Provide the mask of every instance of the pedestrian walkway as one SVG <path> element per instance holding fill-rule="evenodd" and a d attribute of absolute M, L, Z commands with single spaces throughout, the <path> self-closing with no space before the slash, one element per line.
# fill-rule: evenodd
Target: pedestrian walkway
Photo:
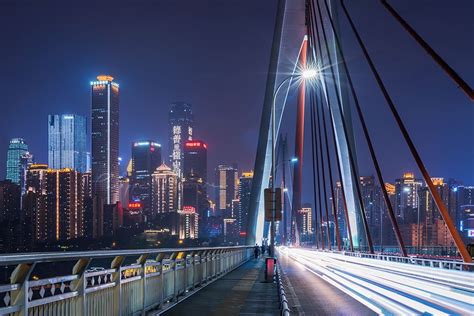
<path fill-rule="evenodd" d="M 251 259 L 235 270 L 224 276 L 195 294 L 189 297 L 164 313 L 164 315 L 218 315 L 222 316 L 239 315 L 280 315 L 279 306 L 276 284 L 272 283 L 266 283 L 264 280 L 264 259 Z"/>

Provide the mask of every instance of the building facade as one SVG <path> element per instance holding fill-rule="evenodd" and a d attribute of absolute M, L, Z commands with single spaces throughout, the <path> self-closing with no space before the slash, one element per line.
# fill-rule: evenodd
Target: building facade
<path fill-rule="evenodd" d="M 198 176 L 202 179 L 204 183 L 207 183 L 207 144 L 202 141 L 198 140 L 193 140 L 189 141 L 186 141 L 184 145 L 183 171 L 183 177 L 185 178 L 191 173 Z"/>
<path fill-rule="evenodd" d="M 86 117 L 73 114 L 63 114 L 61 115 L 48 115 L 48 164 L 50 168 L 57 169 L 70 168 L 82 173 L 87 172 L 87 144 Z"/>
<path fill-rule="evenodd" d="M 239 180 L 238 192 L 239 200 L 239 205 L 238 210 L 237 219 L 239 234 L 243 237 L 245 237 L 247 233 L 247 225 L 248 217 L 250 206 L 250 197 L 252 188 L 253 172 L 243 172 Z"/>
<path fill-rule="evenodd" d="M 102 75 L 97 77 L 97 81 L 91 81 L 91 119 L 92 157 L 93 197 L 98 199 L 97 204 L 113 204 L 118 201 L 119 155 L 119 85 L 115 82 L 111 76 Z"/>
<path fill-rule="evenodd" d="M 163 163 L 162 165 L 157 168 L 152 177 L 152 191 L 153 189 L 152 198 L 152 218 L 159 214 L 175 212 L 177 211 L 177 176 L 170 167 Z"/>
<path fill-rule="evenodd" d="M 34 239 L 38 241 L 49 241 L 74 239 L 84 236 L 84 186 L 82 174 L 72 169 L 48 169 L 46 165 L 32 165 L 27 176 L 27 183 L 28 189 L 25 197 L 27 212 L 31 215 Z"/>
<path fill-rule="evenodd" d="M 169 114 L 169 157 L 173 172 L 180 178 L 183 176 L 183 164 L 184 150 L 183 150 L 185 142 L 193 139 L 193 128 L 194 120 L 192 111 L 192 107 L 190 104 L 181 102 L 171 103 Z"/>
<path fill-rule="evenodd" d="M 16 184 L 21 185 L 22 180 L 25 172 L 25 168 L 22 162 L 22 156 L 28 153 L 28 146 L 25 141 L 21 138 L 14 138 L 10 140 L 7 155 L 7 168 L 6 179 L 11 181 Z"/>
<path fill-rule="evenodd" d="M 236 166 L 219 165 L 216 169 L 216 183 L 215 181 L 216 189 L 216 203 L 217 207 L 218 215 L 222 217 L 230 217 L 228 216 L 231 212 L 232 204 L 232 200 L 236 199 L 238 195 L 238 171 Z"/>
<path fill-rule="evenodd" d="M 132 172 L 130 182 L 129 198 L 130 202 L 141 202 L 142 208 L 145 216 L 151 217 L 152 213 L 152 175 L 162 163 L 161 145 L 152 141 L 139 141 L 132 144 Z M 123 205 L 128 205 L 128 202 Z"/>
<path fill-rule="evenodd" d="M 419 203 L 419 197 L 418 192 L 422 185 L 422 181 L 415 178 L 414 173 L 410 172 L 406 172 L 401 179 L 396 179 L 395 186 L 396 193 L 395 216 L 403 222 L 409 223 L 412 216 L 416 211 L 418 207 Z"/>

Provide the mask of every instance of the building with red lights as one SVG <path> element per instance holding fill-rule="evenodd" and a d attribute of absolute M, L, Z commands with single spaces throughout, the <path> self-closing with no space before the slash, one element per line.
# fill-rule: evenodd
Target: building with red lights
<path fill-rule="evenodd" d="M 203 179 L 203 183 L 207 183 L 207 144 L 200 140 L 192 140 L 190 141 L 186 141 L 184 145 L 184 151 L 183 174 L 184 178 L 188 177 L 188 175 L 192 173 Z"/>

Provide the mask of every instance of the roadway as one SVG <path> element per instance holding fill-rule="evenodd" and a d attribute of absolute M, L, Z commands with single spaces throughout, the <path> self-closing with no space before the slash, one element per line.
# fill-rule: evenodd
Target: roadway
<path fill-rule="evenodd" d="M 284 285 L 287 297 L 292 314 L 298 315 L 376 315 L 376 313 L 343 291 L 332 285 L 292 257 L 288 255 L 283 255 L 280 250 L 278 258 L 280 263 L 282 280 Z"/>
<path fill-rule="evenodd" d="M 373 259 L 350 257 L 334 253 L 294 248 L 280 248 L 279 253 L 279 260 L 287 283 L 290 305 L 294 305 L 293 310 L 304 314 L 327 315 L 365 315 L 374 314 L 397 315 L 417 314 L 446 315 L 474 315 L 474 274 L 470 272 L 447 270 L 436 268 L 417 266 L 409 264 L 384 261 Z"/>

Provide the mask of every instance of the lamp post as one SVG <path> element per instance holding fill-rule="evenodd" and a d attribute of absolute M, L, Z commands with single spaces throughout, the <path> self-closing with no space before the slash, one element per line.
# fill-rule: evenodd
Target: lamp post
<path fill-rule="evenodd" d="M 287 216 L 285 206 L 286 206 L 286 202 L 285 197 L 288 191 L 287 185 L 286 183 L 285 170 L 283 170 L 283 191 L 282 201 L 283 205 L 282 216 L 283 229 L 282 236 L 282 241 L 286 246 L 287 228 Z M 283 164 L 283 169 L 285 168 L 286 163 L 288 163 L 293 164 L 298 162 L 298 158 L 296 157 L 292 157 L 291 159 L 287 159 L 279 162 L 278 164 L 277 162 L 275 169 L 277 170 L 279 166 Z M 290 171 L 290 179 L 291 177 L 291 169 Z"/>
<path fill-rule="evenodd" d="M 285 78 L 278 86 L 273 95 L 272 108 L 271 114 L 272 120 L 272 146 L 271 150 L 272 156 L 271 182 L 272 196 L 272 217 L 271 221 L 270 238 L 270 255 L 273 257 L 275 253 L 275 219 L 276 215 L 275 213 L 276 209 L 275 190 L 276 165 L 275 154 L 276 140 L 275 136 L 276 132 L 276 98 L 281 88 L 289 81 L 294 78 L 300 78 L 303 80 L 309 80 L 313 79 L 317 77 L 319 73 L 317 69 L 311 68 L 307 68 L 301 72 L 293 74 Z"/>

